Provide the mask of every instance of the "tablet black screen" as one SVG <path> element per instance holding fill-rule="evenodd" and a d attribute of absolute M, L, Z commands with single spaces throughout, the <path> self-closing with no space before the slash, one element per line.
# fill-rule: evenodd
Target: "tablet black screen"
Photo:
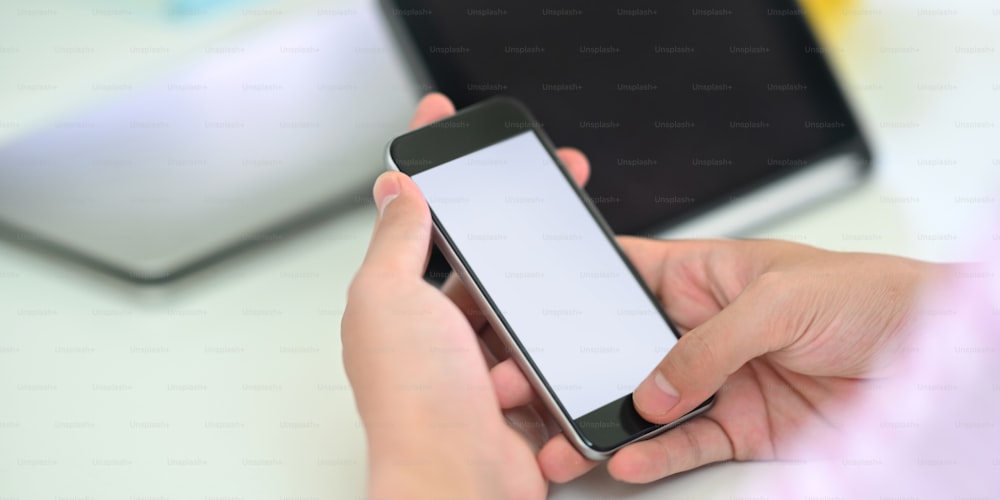
<path fill-rule="evenodd" d="M 587 190 L 617 233 L 647 233 L 684 220 L 833 153 L 863 146 L 853 119 L 800 10 L 793 1 L 738 0 L 650 2 L 576 2 L 554 3 L 520 0 L 492 3 L 439 0 L 387 0 L 383 7 L 400 32 L 409 37 L 412 58 L 425 70 L 426 84 L 449 95 L 459 108 L 497 94 L 511 95 L 525 102 L 557 145 L 578 147 L 589 156 L 593 172 Z"/>

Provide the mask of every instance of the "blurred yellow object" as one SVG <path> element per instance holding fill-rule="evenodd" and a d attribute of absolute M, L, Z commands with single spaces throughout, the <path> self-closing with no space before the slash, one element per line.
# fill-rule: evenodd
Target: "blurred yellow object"
<path fill-rule="evenodd" d="M 799 0 L 800 5 L 819 40 L 824 45 L 837 44 L 846 27 L 850 11 L 858 9 L 862 2 L 855 0 Z"/>

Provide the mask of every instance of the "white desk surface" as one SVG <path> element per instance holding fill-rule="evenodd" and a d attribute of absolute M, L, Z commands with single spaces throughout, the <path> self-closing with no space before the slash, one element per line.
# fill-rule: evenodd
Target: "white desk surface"
<path fill-rule="evenodd" d="M 235 257 L 179 283 L 150 289 L 128 285 L 89 270 L 0 241 L 0 499 L 86 498 L 355 498 L 364 496 L 365 450 L 362 432 L 341 363 L 339 325 L 347 285 L 365 250 L 374 215 L 366 206 L 291 239 Z M 793 239 L 828 248 L 886 252 L 940 260 L 966 259 L 978 238 L 1000 238 L 1000 227 L 984 231 L 985 215 L 997 213 L 1000 182 L 1000 141 L 996 141 L 1000 104 L 1000 10 L 988 2 L 934 4 L 884 1 L 854 3 L 831 51 L 841 77 L 871 137 L 877 158 L 873 179 L 858 190 L 758 231 L 755 236 Z M 745 490 L 748 477 L 765 478 L 791 473 L 790 464 L 723 464 L 639 488 L 617 484 L 600 471 L 553 491 L 554 498 L 640 497 L 735 498 L 766 492 Z M 0 51 L 0 109 L 4 109 L 2 139 L 59 117 L 59 109 L 76 108 L 85 97 L 57 89 L 43 103 L 10 94 L 12 69 L 28 69 L 16 51 Z M 29 28 L 0 30 L 0 47 L 31 46 Z M 236 28 L 228 25 L 189 38 L 193 46 Z M 154 39 L 163 32 L 134 29 L 130 36 Z M 2 24 L 34 22 L 21 12 Z M 347 2 L 345 8 L 373 9 L 371 4 Z M 88 76 L 64 72 L 66 81 Z M 5 5 L 13 14 L 23 7 Z"/>

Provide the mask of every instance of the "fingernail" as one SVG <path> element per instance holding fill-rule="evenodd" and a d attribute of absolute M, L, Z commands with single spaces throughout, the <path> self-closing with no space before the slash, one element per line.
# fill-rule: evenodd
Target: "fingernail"
<path fill-rule="evenodd" d="M 651 415 L 662 415 L 667 413 L 678 402 L 679 398 L 678 392 L 660 372 L 656 370 L 639 385 L 635 392 L 634 398 L 636 405 L 641 407 L 644 412 Z"/>
<path fill-rule="evenodd" d="M 383 173 L 376 181 L 373 190 L 373 197 L 376 203 L 378 209 L 379 217 L 382 217 L 386 208 L 392 200 L 398 197 L 401 191 L 401 187 L 396 176 L 391 173 Z"/>

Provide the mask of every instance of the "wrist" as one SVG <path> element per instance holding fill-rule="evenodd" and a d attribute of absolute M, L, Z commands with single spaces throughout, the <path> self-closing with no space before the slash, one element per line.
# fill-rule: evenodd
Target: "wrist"
<path fill-rule="evenodd" d="M 436 425 L 422 415 L 410 415 L 405 419 L 411 423 L 404 429 L 398 426 L 384 427 L 380 429 L 367 428 L 369 452 L 369 492 L 373 498 L 492 498 L 501 490 L 499 472 L 503 467 L 500 451 L 483 443 L 499 441 L 479 432 L 471 433 L 472 428 Z"/>
<path fill-rule="evenodd" d="M 376 499 L 489 498 L 495 495 L 499 488 L 492 487 L 496 484 L 483 469 L 475 470 L 475 463 L 482 463 L 475 457 L 454 452 L 439 442 L 428 444 L 418 449 L 408 446 L 394 447 L 388 450 L 370 450 L 368 488 L 369 496 Z"/>

